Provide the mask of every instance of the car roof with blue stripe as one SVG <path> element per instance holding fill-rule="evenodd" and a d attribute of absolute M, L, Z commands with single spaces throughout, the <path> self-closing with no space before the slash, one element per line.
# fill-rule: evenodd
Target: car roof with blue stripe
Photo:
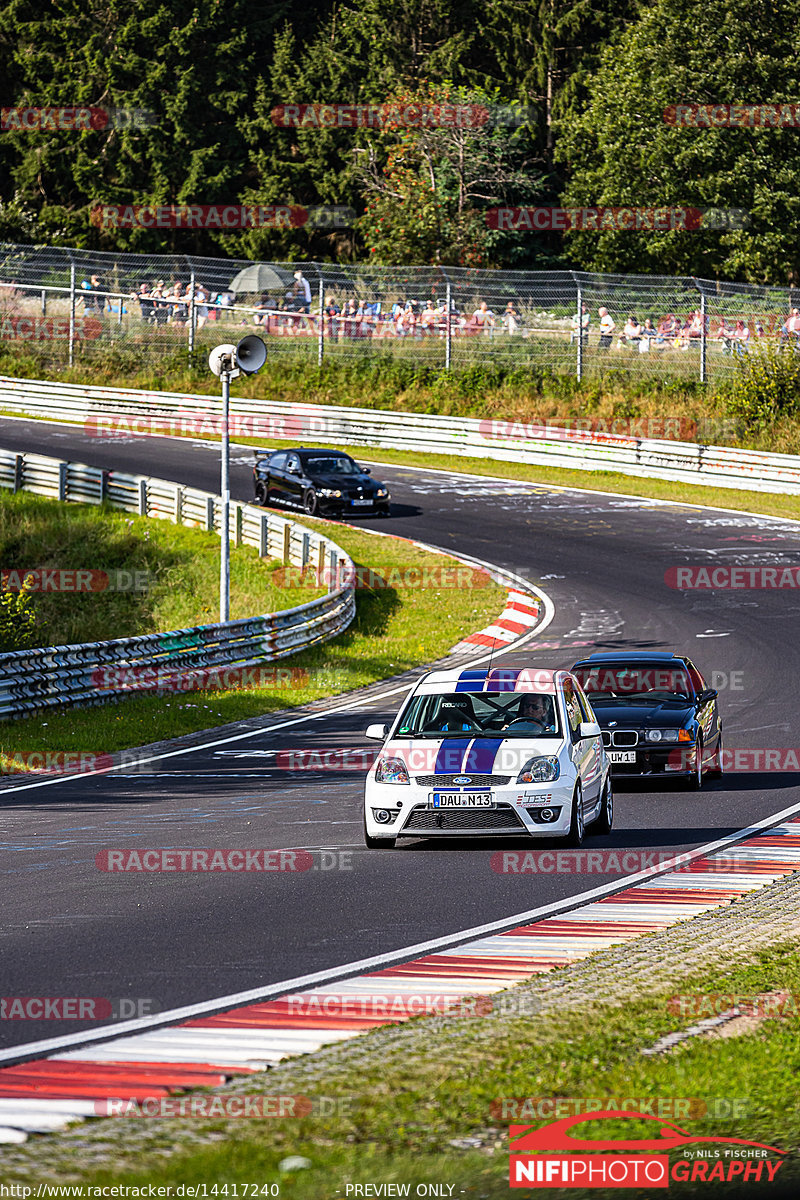
<path fill-rule="evenodd" d="M 571 677 L 569 672 L 559 669 L 531 667 L 523 668 L 496 667 L 487 669 L 452 670 L 431 672 L 421 680 L 415 689 L 416 693 L 431 694 L 446 692 L 478 693 L 483 692 L 540 692 L 553 695 L 558 684 Z"/>

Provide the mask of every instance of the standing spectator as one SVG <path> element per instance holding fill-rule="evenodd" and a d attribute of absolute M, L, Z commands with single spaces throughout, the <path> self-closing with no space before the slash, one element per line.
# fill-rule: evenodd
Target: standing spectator
<path fill-rule="evenodd" d="M 209 311 L 208 304 L 210 297 L 208 292 L 202 284 L 197 284 L 195 290 L 194 295 L 196 326 L 199 329 L 203 327 L 207 321 L 209 316 Z"/>
<path fill-rule="evenodd" d="M 290 306 L 294 311 L 299 312 L 310 313 L 311 297 L 311 289 L 309 281 L 304 277 L 300 269 L 294 273 L 294 283 L 290 293 L 286 294 L 290 301 Z"/>
<path fill-rule="evenodd" d="M 84 280 L 81 286 L 85 293 L 84 298 L 84 312 L 93 312 L 100 317 L 104 315 L 106 307 L 105 285 L 98 275 L 92 274 L 88 283 Z"/>
<path fill-rule="evenodd" d="M 142 283 L 136 296 L 136 299 L 140 305 L 141 316 L 144 322 L 149 324 L 155 320 L 154 312 L 155 308 L 151 295 L 153 284 Z"/>
<path fill-rule="evenodd" d="M 583 342 L 588 342 L 588 335 L 591 318 L 588 307 L 584 302 L 580 316 L 576 311 L 571 320 L 571 324 L 570 345 L 577 340 L 579 327 Z"/>
<path fill-rule="evenodd" d="M 159 280 L 151 295 L 153 302 L 155 324 L 160 327 L 166 324 L 169 315 L 170 307 L 166 300 L 163 280 Z"/>
<path fill-rule="evenodd" d="M 334 297 L 328 296 L 325 301 L 323 312 L 325 318 L 327 318 L 325 325 L 329 339 L 334 342 L 338 341 L 340 329 L 340 319 L 341 309 Z"/>
<path fill-rule="evenodd" d="M 607 350 L 610 348 L 614 331 L 616 327 L 613 319 L 605 307 L 598 308 L 598 315 L 600 319 L 600 334 L 598 344 L 599 349 Z"/>
<path fill-rule="evenodd" d="M 188 308 L 187 297 L 184 293 L 183 284 L 178 280 L 174 280 L 171 291 L 166 298 L 171 302 L 171 322 L 181 327 L 185 326 L 188 316 Z"/>

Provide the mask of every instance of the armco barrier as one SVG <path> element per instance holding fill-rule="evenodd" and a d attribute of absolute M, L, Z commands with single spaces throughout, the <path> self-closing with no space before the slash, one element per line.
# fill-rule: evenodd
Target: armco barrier
<path fill-rule="evenodd" d="M 456 417 L 238 399 L 231 401 L 231 437 L 265 447 L 275 441 L 336 442 L 347 445 L 395 448 L 509 462 L 519 462 L 588 471 L 597 470 L 682 482 L 775 493 L 800 493 L 800 456 L 590 432 L 559 432 L 551 426 L 522 425 Z M 101 388 L 0 377 L 0 409 L 85 424 L 89 436 L 112 437 L 118 433 L 186 433 L 195 436 L 214 436 L 219 430 L 219 401 L 211 396 Z"/>
<path fill-rule="evenodd" d="M 96 704 L 135 691 L 154 690 L 177 685 L 184 690 L 218 670 L 248 671 L 335 636 L 348 627 L 355 614 L 355 573 L 352 561 L 340 547 L 325 536 L 250 505 L 231 502 L 229 531 L 232 542 L 254 546 L 262 556 L 274 556 L 297 566 L 313 565 L 331 581 L 327 595 L 284 611 L 234 621 L 117 640 L 13 652 L 0 655 L 0 717 L 14 717 L 65 704 Z M 162 480 L 109 471 L 37 455 L 0 450 L 0 487 L 70 501 L 98 504 L 105 500 L 114 508 L 219 532 L 220 497 Z"/>

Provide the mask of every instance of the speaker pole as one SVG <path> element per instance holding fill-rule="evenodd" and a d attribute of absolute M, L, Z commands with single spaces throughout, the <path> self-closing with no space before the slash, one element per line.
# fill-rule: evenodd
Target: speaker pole
<path fill-rule="evenodd" d="M 228 622 L 230 607 L 230 567 L 229 522 L 230 495 L 229 480 L 229 412 L 230 390 L 230 370 L 223 370 L 221 374 L 222 386 L 222 428 L 221 451 L 221 526 L 220 530 L 221 542 L 220 577 L 220 622 Z"/>

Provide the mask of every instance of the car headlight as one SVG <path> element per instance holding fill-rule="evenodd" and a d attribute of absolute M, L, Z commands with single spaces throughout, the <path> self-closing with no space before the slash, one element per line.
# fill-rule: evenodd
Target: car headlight
<path fill-rule="evenodd" d="M 560 776 L 560 766 L 556 756 L 537 756 L 529 760 L 521 770 L 516 780 L 517 784 L 546 783 L 554 781 Z"/>
<path fill-rule="evenodd" d="M 408 785 L 410 781 L 406 764 L 401 758 L 391 757 L 378 760 L 375 777 L 376 782 Z"/>
<path fill-rule="evenodd" d="M 329 498 L 341 498 L 342 494 L 341 490 L 335 489 L 319 489 L 319 494 L 324 497 Z"/>
<path fill-rule="evenodd" d="M 673 743 L 679 740 L 691 740 L 690 736 L 686 730 L 678 730 L 674 729 L 650 729 L 646 731 L 646 739 L 651 742 L 668 742 Z"/>
<path fill-rule="evenodd" d="M 388 489 L 384 488 L 378 488 L 376 494 L 377 498 L 384 498 L 388 497 L 389 493 L 388 494 Z"/>

